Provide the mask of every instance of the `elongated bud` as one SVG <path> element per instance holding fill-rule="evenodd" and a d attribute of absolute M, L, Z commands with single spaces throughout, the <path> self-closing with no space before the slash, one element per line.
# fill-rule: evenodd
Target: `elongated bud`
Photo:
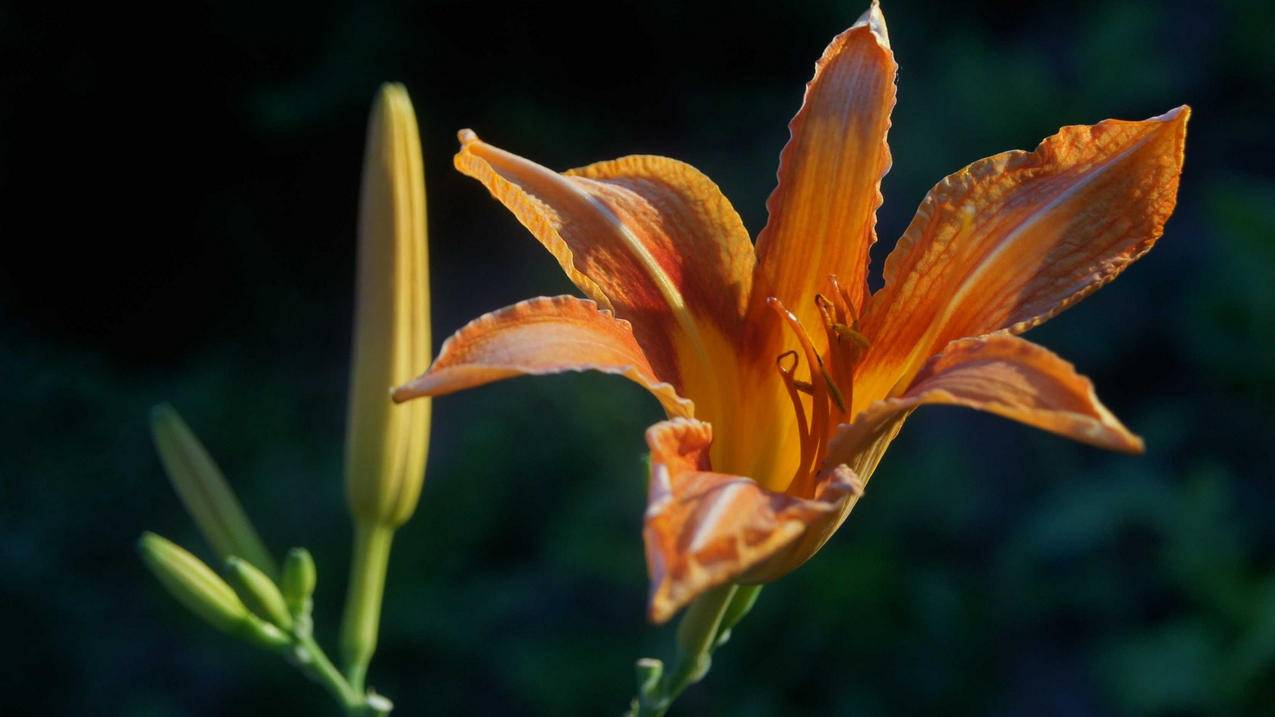
<path fill-rule="evenodd" d="M 182 503 L 211 547 L 223 560 L 233 555 L 248 561 L 271 576 L 277 574 L 274 562 L 218 467 L 201 443 L 174 409 L 166 404 L 153 408 L 151 419 L 153 437 L 160 459 L 171 482 Z"/>
<path fill-rule="evenodd" d="M 284 564 L 280 587 L 289 610 L 294 616 L 308 614 L 311 609 L 311 599 L 317 580 L 317 571 L 312 557 L 308 551 L 303 548 L 292 548 L 287 555 Z"/>
<path fill-rule="evenodd" d="M 287 638 L 278 630 L 254 617 L 229 585 L 210 568 L 196 557 L 170 541 L 154 533 L 146 532 L 139 541 L 138 548 L 142 560 L 163 586 L 177 601 L 218 630 L 234 634 L 266 647 L 280 647 L 287 644 Z"/>
<path fill-rule="evenodd" d="M 353 516 L 361 522 L 398 527 L 414 512 L 424 477 L 431 409 L 429 400 L 418 400 L 399 405 L 390 402 L 390 390 L 426 370 L 430 361 L 429 291 L 424 176 L 417 122 L 408 95 L 400 84 L 386 84 L 379 90 L 368 127 L 359 222 L 357 287 L 346 452 L 347 491 Z"/>
<path fill-rule="evenodd" d="M 282 593 L 273 581 L 261 571 L 246 561 L 233 556 L 226 561 L 226 570 L 231 586 L 248 609 L 260 618 L 285 630 L 290 630 L 292 626 L 292 618 Z"/>
<path fill-rule="evenodd" d="M 429 290 L 423 164 L 415 115 L 404 87 L 386 83 L 378 93 L 370 116 L 365 153 L 358 242 L 358 266 L 353 355 L 346 448 L 347 491 L 356 531 L 353 561 L 340 637 L 348 680 L 359 691 L 376 646 L 382 597 L 393 530 L 409 518 L 416 507 L 424 477 L 431 409 L 429 400 L 395 404 L 390 401 L 390 390 L 425 370 L 430 360 Z"/>

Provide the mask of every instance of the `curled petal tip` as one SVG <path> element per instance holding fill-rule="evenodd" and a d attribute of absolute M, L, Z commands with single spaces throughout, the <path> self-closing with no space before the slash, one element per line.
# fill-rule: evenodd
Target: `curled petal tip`
<path fill-rule="evenodd" d="M 883 48 L 890 49 L 890 42 L 886 23 L 878 1 L 874 0 L 869 7 L 857 20 L 854 27 L 867 26 L 877 38 Z"/>

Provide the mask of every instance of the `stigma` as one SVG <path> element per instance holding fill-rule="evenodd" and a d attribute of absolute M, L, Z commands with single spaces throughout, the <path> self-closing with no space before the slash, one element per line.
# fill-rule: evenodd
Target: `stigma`
<path fill-rule="evenodd" d="M 859 329 L 857 309 L 835 276 L 829 276 L 830 295 L 816 294 L 815 303 L 821 316 L 827 347 L 821 355 L 797 317 L 777 297 L 768 297 L 767 303 L 795 335 L 800 350 L 788 350 L 776 356 L 776 366 L 793 406 L 800 438 L 800 457 L 798 466 L 786 492 L 801 497 L 813 497 L 816 476 L 826 454 L 828 444 L 837 425 L 849 418 L 847 414 L 853 398 L 853 373 L 869 343 Z M 804 356 L 808 378 L 804 380 L 796 375 Z M 808 413 L 800 394 L 810 396 Z"/>

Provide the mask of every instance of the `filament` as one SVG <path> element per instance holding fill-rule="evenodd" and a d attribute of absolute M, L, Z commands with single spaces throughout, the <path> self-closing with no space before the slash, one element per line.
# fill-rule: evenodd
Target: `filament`
<path fill-rule="evenodd" d="M 854 371 L 870 342 L 859 330 L 859 310 L 850 299 L 850 294 L 834 275 L 829 277 L 830 295 L 815 294 L 814 302 L 824 326 L 827 343 L 826 353 L 821 356 L 797 317 L 777 297 L 768 297 L 767 304 L 792 331 L 801 350 L 788 350 L 776 357 L 776 365 L 795 412 L 800 443 L 799 463 L 786 491 L 789 495 L 808 497 L 814 494 L 816 472 L 823 463 L 834 424 L 846 419 L 852 404 Z M 809 381 L 800 381 L 795 374 L 803 354 L 808 367 Z M 804 408 L 800 393 L 811 396 L 809 414 Z"/>

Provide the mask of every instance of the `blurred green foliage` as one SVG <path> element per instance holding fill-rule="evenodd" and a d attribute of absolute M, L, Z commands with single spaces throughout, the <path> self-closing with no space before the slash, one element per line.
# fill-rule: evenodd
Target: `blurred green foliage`
<path fill-rule="evenodd" d="M 0 44 L 16 55 L 0 80 L 0 176 L 7 238 L 28 241 L 34 258 L 0 265 L 0 374 L 6 382 L 0 421 L 0 603 L 5 604 L 5 713 L 126 715 L 329 714 L 330 704 L 282 663 L 233 643 L 184 614 L 148 579 L 131 546 L 149 528 L 209 556 L 164 480 L 146 431 L 149 406 L 171 400 L 214 454 L 278 557 L 292 544 L 310 547 L 320 568 L 315 610 L 322 642 L 333 646 L 349 551 L 341 463 L 358 174 L 366 106 L 381 80 L 404 80 L 421 114 L 429 184 L 436 337 L 474 316 L 525 297 L 571 291 L 551 261 L 478 186 L 449 169 L 454 130 L 470 125 L 492 141 L 559 169 L 637 151 L 689 160 L 718 181 L 756 233 L 789 119 L 822 46 L 861 12 L 864 1 L 808 3 L 621 3 L 587 6 L 380 2 L 325 5 L 225 3 L 183 9 L 166 34 L 143 33 L 138 18 L 30 6 L 0 10 Z M 936 4 L 898 0 L 883 3 L 901 70 L 877 266 L 930 184 L 976 158 L 1013 147 L 1028 148 L 1063 124 L 1152 116 L 1186 101 L 1195 107 L 1178 210 L 1158 248 L 1114 284 L 1031 335 L 1090 374 L 1107 404 L 1148 441 L 1145 457 L 1113 456 L 969 411 L 929 408 L 912 418 L 844 531 L 811 563 L 766 591 L 704 682 L 679 702 L 678 714 L 925 714 L 1088 715 L 1268 714 L 1275 698 L 1275 534 L 1271 436 L 1275 426 L 1275 155 L 1269 128 L 1275 104 L 1275 6 L 1266 0 Z M 430 470 L 420 509 L 395 542 L 381 645 L 369 681 L 408 714 L 619 714 L 631 694 L 631 660 L 664 649 L 668 635 L 643 623 L 645 576 L 639 533 L 644 494 L 642 429 L 659 415 L 654 401 L 620 379 L 574 375 L 506 383 L 437 401 Z M 130 168 L 150 179 L 120 182 Z"/>

